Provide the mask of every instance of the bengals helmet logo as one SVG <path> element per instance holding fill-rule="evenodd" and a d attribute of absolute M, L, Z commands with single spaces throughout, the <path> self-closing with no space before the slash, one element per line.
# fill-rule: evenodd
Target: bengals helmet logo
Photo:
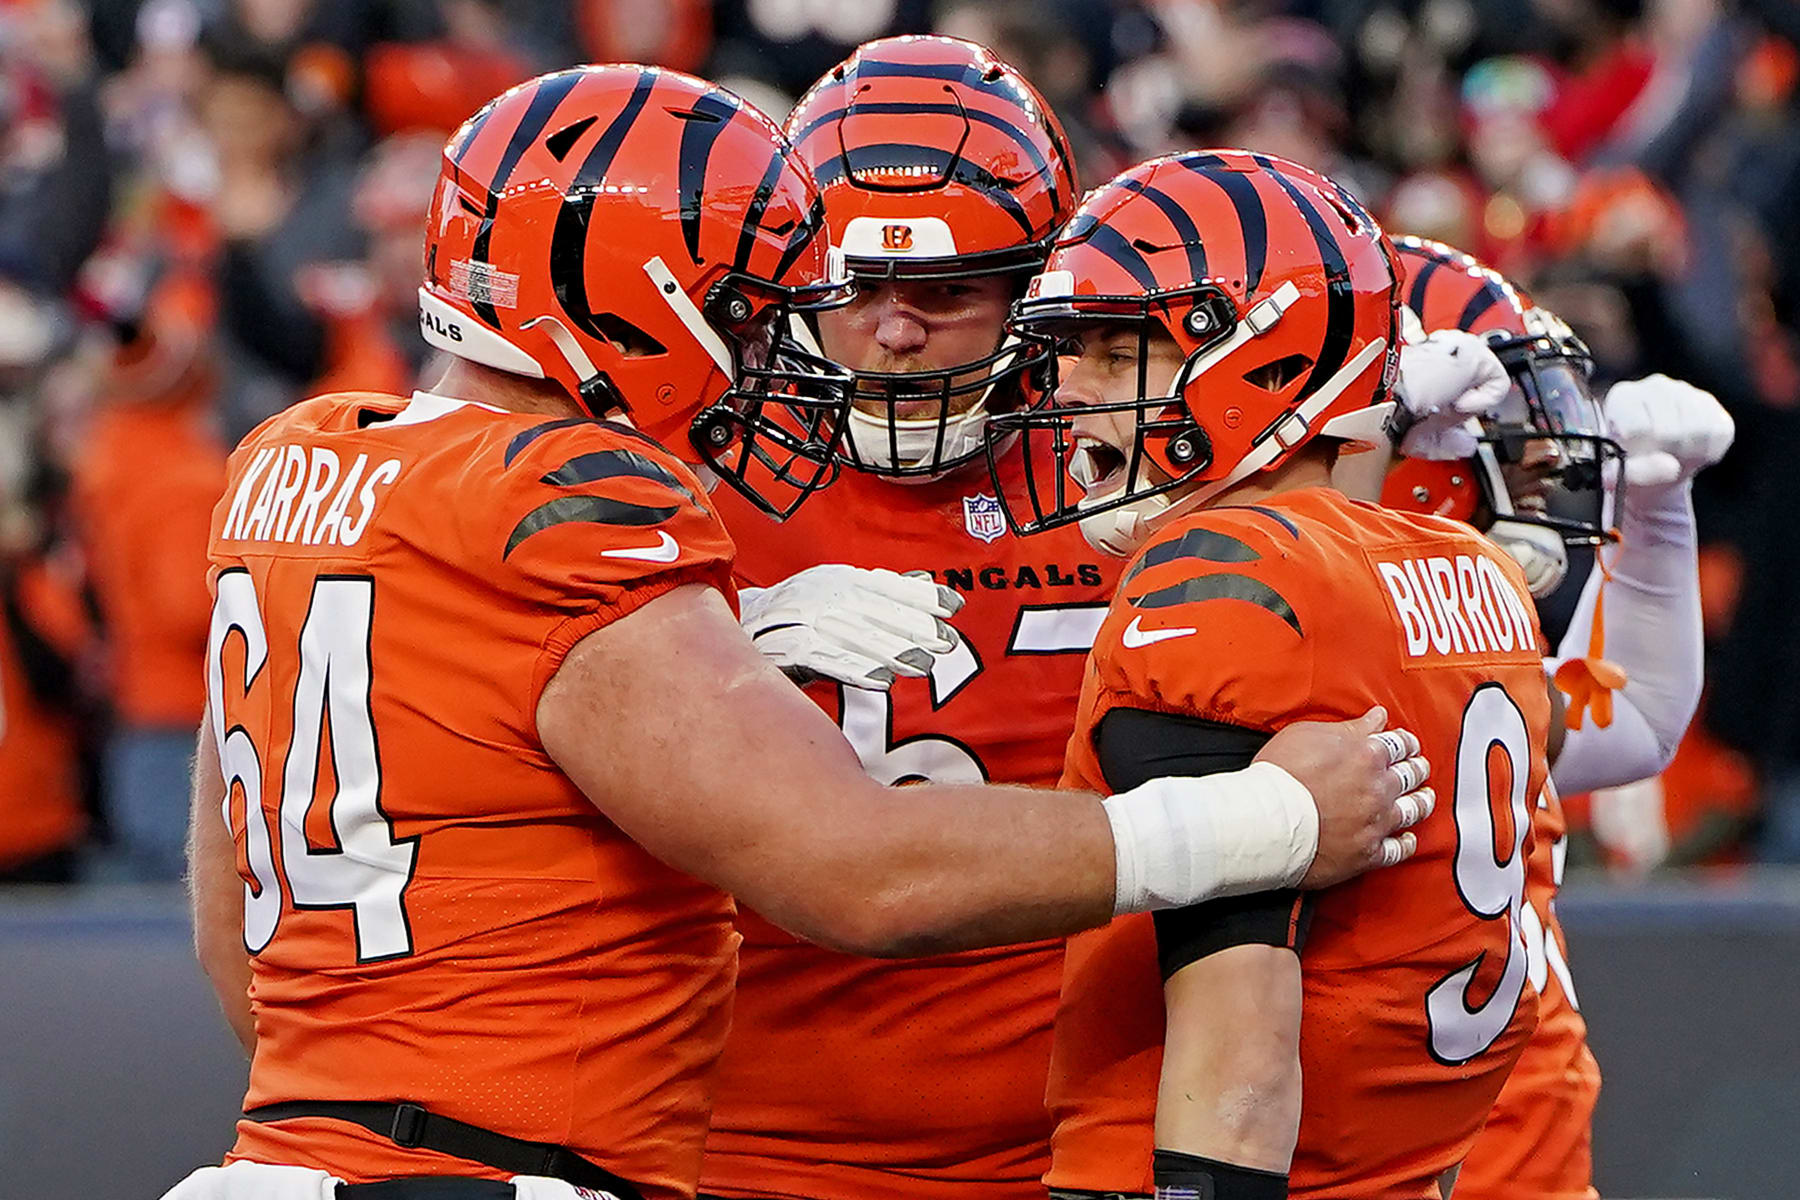
<path fill-rule="evenodd" d="M 901 224 L 888 224 L 883 227 L 882 246 L 889 251 L 902 252 L 911 250 L 913 245 L 913 231 L 911 225 Z"/>

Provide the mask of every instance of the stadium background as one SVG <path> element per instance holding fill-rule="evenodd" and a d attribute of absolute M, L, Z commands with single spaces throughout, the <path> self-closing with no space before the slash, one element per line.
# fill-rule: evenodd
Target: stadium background
<path fill-rule="evenodd" d="M 1602 1190 L 1654 1196 L 1792 1195 L 1800 1050 L 1800 885 L 1778 865 L 1800 862 L 1800 608 L 1789 597 L 1800 568 L 1800 236 L 1800 5 L 1783 0 L 446 0 L 0 0 L 0 883 L 0 973 L 0 1195 L 148 1196 L 222 1145 L 242 1073 L 189 957 L 176 884 L 187 756 L 201 707 L 205 528 L 229 446 L 260 419 L 319 389 L 409 390 L 428 357 L 413 324 L 421 222 L 443 136 L 494 92 L 542 70 L 578 61 L 651 60 L 719 78 L 774 114 L 858 42 L 888 33 L 946 31 L 990 44 L 1034 80 L 1061 115 L 1089 186 L 1143 157 L 1182 146 L 1240 144 L 1331 172 L 1359 192 L 1392 231 L 1438 236 L 1497 264 L 1570 320 L 1592 345 L 1602 383 L 1661 370 L 1715 391 L 1739 423 L 1736 449 L 1698 482 L 1709 687 L 1703 714 L 1663 779 L 1577 803 L 1567 915 L 1579 985 L 1608 1081 L 1598 1122 Z"/>

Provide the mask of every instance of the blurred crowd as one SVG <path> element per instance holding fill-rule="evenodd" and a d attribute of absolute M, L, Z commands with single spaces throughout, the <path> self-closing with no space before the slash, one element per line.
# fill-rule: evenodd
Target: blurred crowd
<path fill-rule="evenodd" d="M 1571 321 L 1594 348 L 1601 383 L 1661 370 L 1715 391 L 1739 422 L 1737 450 L 1699 488 L 1710 689 L 1704 714 L 1665 777 L 1571 806 L 1587 818 L 1575 855 L 1637 873 L 1664 864 L 1800 858 L 1800 607 L 1800 308 L 1800 29 L 1793 0 L 461 0 L 0 0 L 0 881 L 175 877 L 180 870 L 188 758 L 203 702 L 206 531 L 229 447 L 262 418 L 317 390 L 409 391 L 431 368 L 414 322 L 423 220 L 444 136 L 491 95 L 542 70 L 579 61 L 649 60 L 718 78 L 778 117 L 810 82 L 865 39 L 900 32 L 948 32 L 991 45 L 1037 83 L 1061 115 L 1089 186 L 1140 159 L 1177 147 L 1230 144 L 1273 152 L 1325 170 L 1355 188 L 1393 231 L 1438 237 L 1498 265 Z"/>

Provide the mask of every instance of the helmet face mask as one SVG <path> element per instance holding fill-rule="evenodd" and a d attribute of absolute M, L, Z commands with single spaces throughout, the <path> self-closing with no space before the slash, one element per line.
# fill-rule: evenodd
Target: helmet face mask
<path fill-rule="evenodd" d="M 844 302 L 854 293 L 841 256 L 830 250 L 819 195 L 808 171 L 772 121 L 734 95 L 703 80 L 655 67 L 613 65 L 554 72 L 509 90 L 474 116 L 448 141 L 428 223 L 420 325 L 428 343 L 489 368 L 555 382 L 591 417 L 621 415 L 665 448 L 695 465 L 736 464 L 717 473 L 766 511 L 784 516 L 827 480 L 848 401 L 849 373 L 785 340 L 790 313 Z"/>
<path fill-rule="evenodd" d="M 1109 554 L 1128 555 L 1158 525 L 1288 461 L 1315 437 L 1352 442 L 1372 442 L 1392 408 L 1388 392 L 1397 364 L 1397 285 L 1390 246 L 1368 213 L 1332 181 L 1272 156 L 1222 149 L 1178 154 L 1140 164 L 1089 194 L 1013 313 L 1012 327 L 1021 337 L 1048 340 L 1094 322 L 1136 331 L 1137 381 L 1129 396 L 1116 380 L 1103 396 L 1074 394 L 1067 380 L 1041 404 L 993 419 L 989 439 L 1044 437 L 1082 494 L 1077 497 L 1062 479 L 1027 478 L 1022 497 L 1002 497 L 1014 528 L 1024 534 L 1078 521 L 1089 543 Z M 1109 416 L 1121 419 L 1098 439 L 1080 428 L 1103 429 Z M 1165 363 L 1152 378 L 1148 364 L 1159 353 Z M 1027 449 L 1028 464 L 1043 459 Z"/>
<path fill-rule="evenodd" d="M 1042 346 L 1048 365 L 1044 403 L 993 418 L 989 433 L 990 468 L 998 470 L 997 449 L 1018 438 L 1025 465 L 1022 490 L 1015 497 L 1000 491 L 1002 506 L 1014 531 L 1027 536 L 1175 493 L 1200 479 L 1213 464 L 1211 439 L 1182 404 L 1182 392 L 1219 357 L 1219 346 L 1234 342 L 1240 318 L 1232 298 L 1215 284 L 1202 283 L 1156 295 L 1034 295 L 1016 304 L 1009 326 L 1022 340 Z M 1055 394 L 1063 372 L 1059 356 L 1082 330 L 1135 332 L 1135 383 L 1130 397 L 1097 403 L 1057 404 Z M 1078 437 L 1076 423 L 1114 415 L 1129 418 L 1129 446 Z M 1166 387 L 1156 388 L 1149 376 L 1158 341 L 1188 351 Z M 1172 338 L 1173 327 L 1191 335 L 1187 347 Z M 1082 490 L 1078 497 L 1069 492 L 1071 481 Z"/>
<path fill-rule="evenodd" d="M 848 370 L 805 345 L 796 334 L 796 314 L 847 302 L 851 293 L 843 289 L 828 295 L 749 299 L 765 290 L 745 281 L 727 281 L 717 286 L 705 309 L 720 313 L 721 337 L 730 353 L 732 383 L 717 400 L 696 414 L 689 435 L 705 466 L 770 516 L 785 520 L 813 493 L 836 479 L 838 465 L 836 451 L 842 440 L 853 378 Z M 728 325 L 732 313 L 746 314 Z"/>
<path fill-rule="evenodd" d="M 1428 511 L 1466 521 L 1481 529 L 1532 527 L 1549 531 L 1568 545 L 1599 545 L 1615 540 L 1611 508 L 1625 452 L 1609 435 L 1601 405 L 1591 392 L 1592 357 L 1587 347 L 1558 316 L 1534 304 L 1501 275 L 1453 248 L 1419 238 L 1402 238 L 1395 248 L 1407 270 L 1410 301 L 1429 328 L 1460 328 L 1483 335 L 1512 378 L 1512 391 L 1498 411 L 1482 421 L 1476 456 L 1453 462 L 1402 460 L 1391 475 L 1382 503 L 1410 511 Z"/>

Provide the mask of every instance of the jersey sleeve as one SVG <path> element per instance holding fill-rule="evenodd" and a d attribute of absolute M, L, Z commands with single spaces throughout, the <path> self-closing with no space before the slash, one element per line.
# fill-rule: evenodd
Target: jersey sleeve
<path fill-rule="evenodd" d="M 1170 527 L 1144 549 L 1124 576 L 1097 641 L 1093 657 L 1100 708 L 1127 707 L 1187 715 L 1249 729 L 1272 731 L 1309 706 L 1316 652 L 1315 617 L 1318 584 L 1297 567 L 1298 535 L 1288 523 L 1255 511 L 1212 510 Z"/>
<path fill-rule="evenodd" d="M 734 548 L 695 474 L 657 444 L 630 429 L 607 422 L 547 422 L 514 436 L 505 448 L 497 499 L 476 560 L 489 563 L 489 582 L 523 605 L 557 615 L 544 641 L 533 690 L 541 688 L 571 647 L 591 632 L 624 617 L 655 598 L 690 582 L 714 587 L 735 605 L 732 571 Z"/>

